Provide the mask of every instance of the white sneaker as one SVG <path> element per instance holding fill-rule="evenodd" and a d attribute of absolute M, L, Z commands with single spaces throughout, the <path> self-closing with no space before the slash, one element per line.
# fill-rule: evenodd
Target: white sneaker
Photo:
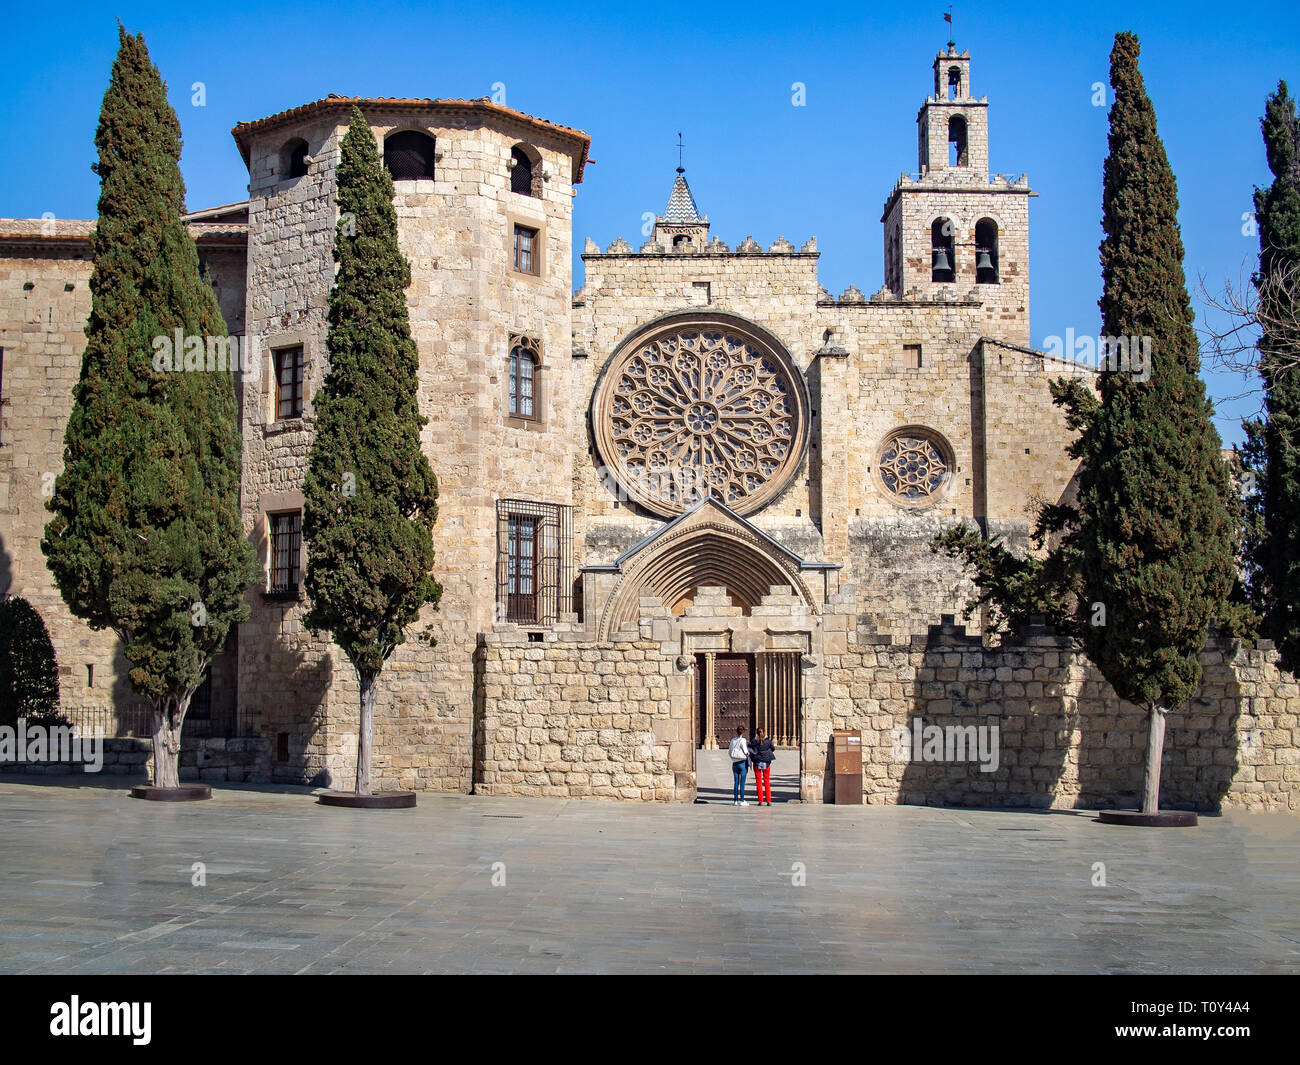
<path fill-rule="evenodd" d="M 733 806 L 738 806 L 739 804 L 739 802 L 734 800 L 733 801 Z"/>
<path fill-rule="evenodd" d="M 740 806 L 746 806 L 748 805 L 747 801 L 742 801 L 738 802 Z"/>

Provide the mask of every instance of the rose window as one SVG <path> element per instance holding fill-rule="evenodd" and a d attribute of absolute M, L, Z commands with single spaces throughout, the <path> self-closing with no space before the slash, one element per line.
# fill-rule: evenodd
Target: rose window
<path fill-rule="evenodd" d="M 896 431 L 886 441 L 878 462 L 879 477 L 887 491 L 901 501 L 913 504 L 924 504 L 935 500 L 951 477 L 952 463 L 947 451 L 937 438 L 923 431 L 909 429 Z"/>
<path fill-rule="evenodd" d="M 664 516 L 679 514 L 709 493 L 740 513 L 752 513 L 776 495 L 790 479 L 801 460 L 807 433 L 807 399 L 801 376 L 770 345 L 726 327 L 699 326 L 661 333 L 629 347 L 607 366 L 593 402 L 593 423 L 602 454 L 627 493 L 647 508 Z"/>

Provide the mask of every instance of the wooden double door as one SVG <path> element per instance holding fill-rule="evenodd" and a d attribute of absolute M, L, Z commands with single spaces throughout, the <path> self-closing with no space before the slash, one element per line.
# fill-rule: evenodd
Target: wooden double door
<path fill-rule="evenodd" d="M 712 719 L 712 737 L 718 748 L 726 748 L 739 727 L 747 739 L 752 737 L 756 728 L 761 727 L 777 746 L 788 747 L 798 744 L 800 691 L 797 653 L 769 652 L 757 654 L 697 654 L 696 699 L 697 743 L 708 748 L 710 715 Z"/>

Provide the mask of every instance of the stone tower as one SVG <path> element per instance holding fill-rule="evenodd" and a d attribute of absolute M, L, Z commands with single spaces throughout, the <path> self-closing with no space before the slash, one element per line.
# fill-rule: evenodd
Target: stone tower
<path fill-rule="evenodd" d="M 334 274 L 332 250 L 338 213 L 335 191 L 339 146 L 354 104 L 366 115 L 392 178 L 400 244 L 412 271 L 407 297 L 412 333 L 419 351 L 422 442 L 440 481 L 437 574 L 444 591 L 438 611 L 426 611 L 420 624 L 437 628 L 437 647 L 411 639 L 389 661 L 376 710 L 376 744 L 401 753 L 379 771 L 411 786 L 469 790 L 474 639 L 494 624 L 494 591 L 502 579 L 497 553 L 508 500 L 548 516 L 571 505 L 572 473 L 562 461 L 581 424 L 569 391 L 572 280 L 571 214 L 589 143 L 586 134 L 511 110 L 488 100 L 367 99 L 332 96 L 233 130 L 249 169 L 247 327 L 264 353 L 262 372 L 244 391 L 244 525 L 267 565 L 270 592 L 253 597 L 251 618 L 240 628 L 241 711 L 253 727 L 282 743 L 272 767 L 274 779 L 347 780 L 354 768 L 353 681 L 350 668 L 330 642 L 303 630 L 299 566 L 288 565 L 287 589 L 277 590 L 278 557 L 292 557 L 314 418 L 312 398 L 327 374 L 328 297 Z"/>
<path fill-rule="evenodd" d="M 934 94 L 924 101 L 918 113 L 918 174 L 901 176 L 883 210 L 886 287 L 899 297 L 974 298 L 984 305 L 983 332 L 988 336 L 1023 345 L 1029 344 L 1028 201 L 1032 194 L 1026 179 L 989 174 L 988 100 L 972 95 L 970 54 L 950 48 L 938 54 L 933 62 Z"/>
<path fill-rule="evenodd" d="M 701 216 L 685 177 L 685 168 L 679 165 L 671 193 L 663 214 L 656 217 L 654 229 L 654 242 L 670 249 L 675 248 L 697 251 L 702 250 L 708 235 L 709 223 L 707 216 Z"/>

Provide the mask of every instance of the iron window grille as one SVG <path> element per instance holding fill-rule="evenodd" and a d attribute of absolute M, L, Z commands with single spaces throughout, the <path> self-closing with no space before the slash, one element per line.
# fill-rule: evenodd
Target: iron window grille
<path fill-rule="evenodd" d="M 510 175 L 512 192 L 528 196 L 533 196 L 534 173 L 532 160 L 528 156 L 520 147 L 516 146 L 511 150 L 511 171 Z"/>
<path fill-rule="evenodd" d="M 498 616 L 511 623 L 527 625 L 551 625 L 573 610 L 572 507 L 514 499 L 501 499 L 497 505 L 498 549 L 497 588 Z"/>
<path fill-rule="evenodd" d="M 301 563 L 301 512 L 270 515 L 272 558 L 270 593 L 274 595 L 296 595 L 299 590 Z"/>
<path fill-rule="evenodd" d="M 434 138 L 421 132 L 408 130 L 395 133 L 387 138 L 384 145 L 384 164 L 394 181 L 430 179 L 435 179 L 436 143 Z"/>
<path fill-rule="evenodd" d="M 510 345 L 509 364 L 509 413 L 514 416 L 529 418 L 537 418 L 537 372 L 540 366 L 539 345 L 535 339 L 512 334 L 509 340 Z"/>
<path fill-rule="evenodd" d="M 276 420 L 286 420 L 301 416 L 303 407 L 303 389 L 304 367 L 303 347 L 279 349 L 274 352 L 276 380 Z"/>

